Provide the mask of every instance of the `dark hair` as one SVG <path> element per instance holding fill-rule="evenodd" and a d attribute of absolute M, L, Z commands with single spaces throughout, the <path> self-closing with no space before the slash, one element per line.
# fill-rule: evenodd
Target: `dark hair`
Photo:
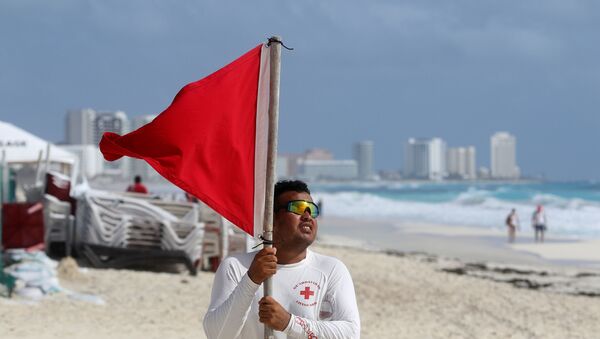
<path fill-rule="evenodd" d="M 273 198 L 274 208 L 277 208 L 278 199 L 280 195 L 286 192 L 291 191 L 310 194 L 310 191 L 306 183 L 300 180 L 281 180 L 275 184 L 274 191 L 274 200 Z"/>
<path fill-rule="evenodd" d="M 141 183 L 142 179 L 140 175 L 136 175 L 134 178 L 134 182 L 137 183 Z"/>

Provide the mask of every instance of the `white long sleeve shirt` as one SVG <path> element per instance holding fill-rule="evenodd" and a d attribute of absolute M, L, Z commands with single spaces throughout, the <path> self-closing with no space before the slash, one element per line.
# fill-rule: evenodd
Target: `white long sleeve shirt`
<path fill-rule="evenodd" d="M 345 265 L 337 259 L 307 250 L 307 257 L 299 263 L 287 265 L 277 265 L 277 272 L 273 277 L 273 296 L 292 316 L 284 332 L 274 331 L 275 338 L 360 338 L 360 321 L 352 279 Z M 258 302 L 263 296 L 263 289 L 249 278 L 247 272 L 256 252 L 228 257 L 224 260 L 216 272 L 212 292 L 210 305 L 204 319 L 204 329 L 208 338 L 231 339 L 235 338 L 252 339 L 260 339 L 264 337 L 264 325 L 258 321 Z"/>

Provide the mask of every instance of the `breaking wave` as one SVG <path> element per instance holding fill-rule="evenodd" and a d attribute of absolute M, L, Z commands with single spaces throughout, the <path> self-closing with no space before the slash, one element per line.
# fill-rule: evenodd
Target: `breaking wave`
<path fill-rule="evenodd" d="M 495 190 L 471 188 L 456 193 L 453 198 L 447 199 L 448 193 L 443 194 L 446 199 L 424 198 L 411 199 L 399 193 L 393 195 L 388 191 L 356 191 L 350 190 L 329 192 L 325 191 L 314 191 L 313 198 L 322 201 L 324 215 L 363 218 L 390 218 L 406 221 L 426 222 L 451 225 L 465 225 L 488 228 L 503 229 L 506 216 L 512 208 L 516 209 L 520 219 L 522 229 L 527 230 L 530 225 L 530 219 L 536 205 L 544 205 L 547 215 L 549 232 L 564 236 L 583 238 L 600 238 L 600 201 L 592 201 L 579 198 L 566 198 L 551 194 L 512 194 L 512 200 L 502 196 L 508 193 L 505 187 Z"/>

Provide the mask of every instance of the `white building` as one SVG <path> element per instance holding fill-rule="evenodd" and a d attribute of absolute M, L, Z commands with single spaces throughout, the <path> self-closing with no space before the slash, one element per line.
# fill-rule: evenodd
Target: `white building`
<path fill-rule="evenodd" d="M 67 112 L 66 122 L 65 139 L 67 145 L 92 145 L 97 148 L 102 136 L 106 132 L 113 132 L 122 135 L 130 131 L 129 121 L 126 114 L 122 111 L 108 112 L 98 112 L 92 109 L 71 110 Z M 127 178 L 131 177 L 130 163 L 130 159 L 126 158 L 112 162 L 103 161 L 103 168 L 101 174 L 116 176 Z M 75 151 L 75 153 L 86 154 L 89 152 L 82 147 L 80 151 Z"/>
<path fill-rule="evenodd" d="M 303 154 L 293 153 L 286 154 L 278 154 L 277 163 L 276 165 L 277 167 L 276 171 L 278 178 L 292 178 L 296 177 L 299 173 L 299 160 L 304 158 Z"/>
<path fill-rule="evenodd" d="M 276 164 L 276 174 L 277 180 L 279 180 L 290 177 L 289 176 L 289 160 L 287 156 L 282 155 L 278 155 L 277 157 Z"/>
<path fill-rule="evenodd" d="M 354 144 L 354 158 L 358 165 L 358 180 L 371 180 L 374 178 L 373 167 L 373 160 L 374 158 L 373 153 L 374 149 L 374 145 L 373 141 L 362 141 Z"/>
<path fill-rule="evenodd" d="M 518 179 L 520 175 L 520 171 L 516 161 L 516 137 L 506 132 L 498 132 L 491 136 L 491 153 L 490 151 L 491 159 L 491 177 L 495 179 Z"/>
<path fill-rule="evenodd" d="M 298 161 L 299 169 L 299 175 L 303 178 L 307 180 L 353 180 L 357 178 L 358 174 L 358 166 L 356 160 L 327 160 L 305 159 L 299 159 Z"/>
<path fill-rule="evenodd" d="M 98 145 L 104 132 L 113 132 L 121 135 L 130 132 L 129 121 L 126 114 L 122 111 L 108 112 L 97 112 L 92 109 L 83 109 L 81 110 L 72 110 L 67 112 L 66 127 L 65 133 L 66 133 L 65 143 L 75 145 L 87 145 L 89 144 Z"/>
<path fill-rule="evenodd" d="M 333 155 L 329 150 L 325 149 L 317 148 L 312 148 L 314 149 L 310 149 L 306 150 L 302 156 L 302 158 L 306 159 L 315 160 L 333 160 Z"/>
<path fill-rule="evenodd" d="M 65 144 L 77 145 L 93 144 L 94 128 L 94 121 L 97 113 L 91 109 L 83 109 L 81 110 L 76 110 L 68 111 L 67 114 L 65 129 Z"/>
<path fill-rule="evenodd" d="M 410 138 L 405 146 L 404 167 L 404 175 L 409 178 L 436 180 L 442 179 L 447 175 L 446 168 L 446 144 L 442 139 L 438 138 L 426 139 Z"/>
<path fill-rule="evenodd" d="M 474 146 L 464 147 L 448 148 L 447 155 L 447 168 L 449 178 L 466 179 L 476 179 L 476 154 Z"/>
<path fill-rule="evenodd" d="M 93 132 L 93 143 L 99 144 L 103 134 L 106 132 L 113 132 L 122 135 L 128 133 L 130 130 L 129 121 L 125 113 L 121 111 L 117 111 L 115 112 L 97 112 L 94 121 Z"/>

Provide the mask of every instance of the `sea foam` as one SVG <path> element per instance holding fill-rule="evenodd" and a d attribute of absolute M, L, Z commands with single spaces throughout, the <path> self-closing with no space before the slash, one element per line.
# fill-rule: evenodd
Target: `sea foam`
<path fill-rule="evenodd" d="M 562 236 L 580 238 L 600 238 L 600 204 L 580 199 L 565 199 L 551 195 L 536 195 L 525 201 L 508 201 L 499 199 L 489 192 L 484 190 L 471 189 L 461 193 L 453 200 L 441 202 L 430 202 L 395 199 L 391 197 L 385 197 L 378 194 L 351 191 L 337 192 L 312 192 L 316 202 L 321 200 L 323 204 L 324 215 L 344 217 L 369 218 L 393 218 L 402 221 L 426 222 L 453 225 L 462 225 L 498 229 L 503 229 L 506 216 L 512 208 L 515 208 L 520 219 L 521 228 L 524 232 L 530 231 L 530 222 L 532 214 L 538 204 L 544 205 L 548 221 L 548 227 L 550 234 L 556 234 Z"/>

